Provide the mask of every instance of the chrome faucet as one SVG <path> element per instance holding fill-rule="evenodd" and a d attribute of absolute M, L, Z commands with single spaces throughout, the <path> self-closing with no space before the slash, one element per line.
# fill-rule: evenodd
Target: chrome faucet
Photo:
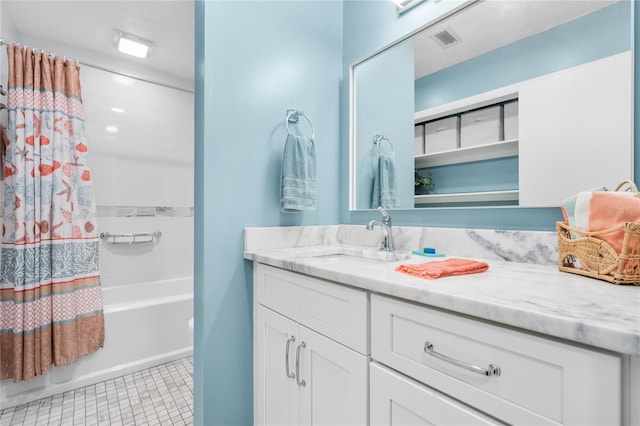
<path fill-rule="evenodd" d="M 382 221 L 378 220 L 371 220 L 366 226 L 366 230 L 373 230 L 375 226 L 381 227 L 383 237 L 380 248 L 380 251 L 395 251 L 392 235 L 392 225 L 390 216 L 383 207 L 377 207 L 383 217 Z"/>

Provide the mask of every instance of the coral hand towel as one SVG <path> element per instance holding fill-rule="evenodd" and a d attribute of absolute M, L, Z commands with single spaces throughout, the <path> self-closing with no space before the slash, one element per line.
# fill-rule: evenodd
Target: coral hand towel
<path fill-rule="evenodd" d="M 418 264 L 399 265 L 395 270 L 414 276 L 432 280 L 441 277 L 456 275 L 472 274 L 487 271 L 490 266 L 485 262 L 463 259 L 452 258 L 441 261 L 434 261 Z"/>

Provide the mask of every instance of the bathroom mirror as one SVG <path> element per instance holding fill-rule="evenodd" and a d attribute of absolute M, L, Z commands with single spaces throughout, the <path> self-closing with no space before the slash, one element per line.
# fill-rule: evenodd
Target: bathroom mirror
<path fill-rule="evenodd" d="M 385 135 L 391 142 L 384 152 L 393 154 L 397 192 L 397 208 L 489 206 L 556 207 L 566 198 L 581 190 L 604 185 L 611 188 L 621 181 L 633 178 L 633 74 L 631 44 L 633 35 L 631 1 L 583 1 L 553 1 L 473 1 L 452 15 L 409 36 L 352 65 L 351 69 L 350 130 L 350 210 L 372 209 L 372 195 L 380 151 L 374 143 L 374 135 Z M 433 183 L 427 195 L 414 195 L 416 171 L 423 177 L 430 176 Z M 453 136 L 441 147 L 429 132 L 447 131 L 446 119 L 451 119 Z M 474 125 L 486 128 L 475 131 L 476 140 L 469 136 Z M 491 128 L 494 139 L 486 141 L 487 125 Z"/>

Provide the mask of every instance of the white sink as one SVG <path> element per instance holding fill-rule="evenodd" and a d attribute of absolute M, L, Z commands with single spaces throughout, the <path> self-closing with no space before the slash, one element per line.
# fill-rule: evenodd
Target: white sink
<path fill-rule="evenodd" d="M 344 259 L 348 258 L 361 260 L 367 263 L 374 263 L 382 261 L 389 262 L 393 262 L 408 259 L 412 256 L 409 251 L 394 251 L 390 252 L 377 250 L 352 247 L 336 247 L 330 251 L 310 255 L 307 257 L 327 259 Z"/>

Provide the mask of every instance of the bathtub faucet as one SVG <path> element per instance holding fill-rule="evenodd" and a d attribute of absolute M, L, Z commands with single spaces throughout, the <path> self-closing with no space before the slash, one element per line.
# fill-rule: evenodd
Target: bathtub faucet
<path fill-rule="evenodd" d="M 381 242 L 380 251 L 395 251 L 392 234 L 392 225 L 390 216 L 383 207 L 377 207 L 383 217 L 382 221 L 378 220 L 371 220 L 366 226 L 366 230 L 373 230 L 375 226 L 379 226 L 381 228 L 383 237 Z"/>

